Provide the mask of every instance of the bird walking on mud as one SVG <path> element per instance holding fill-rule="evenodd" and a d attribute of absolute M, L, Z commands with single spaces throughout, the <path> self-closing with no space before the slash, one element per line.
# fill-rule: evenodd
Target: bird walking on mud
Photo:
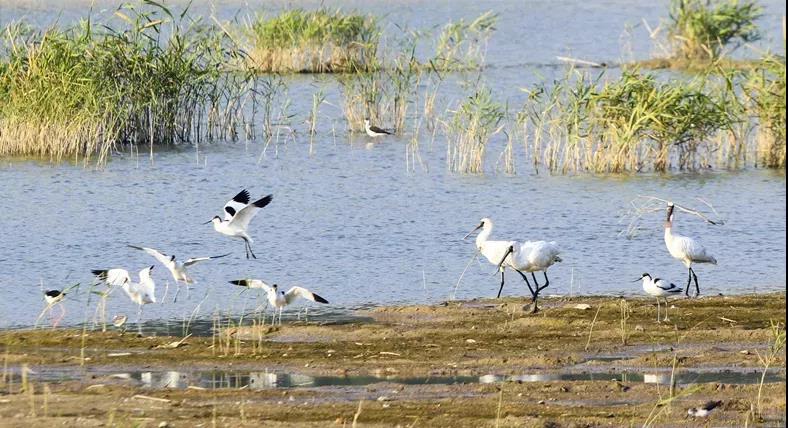
<path fill-rule="evenodd" d="M 505 269 L 508 267 L 517 272 L 525 282 L 531 294 L 533 304 L 532 313 L 538 310 L 536 303 L 539 292 L 549 285 L 549 281 L 546 271 L 553 263 L 561 261 L 559 247 L 555 242 L 539 241 L 528 241 L 521 243 L 517 241 L 498 241 L 489 239 L 494 226 L 492 220 L 488 218 L 483 218 L 478 226 L 466 235 L 465 239 L 478 230 L 481 229 L 475 240 L 476 247 L 483 256 L 500 271 L 501 281 L 497 297 L 500 297 L 505 281 Z M 546 283 L 540 286 L 534 274 L 537 271 L 543 271 Z M 524 272 L 530 272 L 534 283 L 533 288 Z"/>
<path fill-rule="evenodd" d="M 253 241 L 247 230 L 250 222 L 260 209 L 268 205 L 272 201 L 273 195 L 268 195 L 250 203 L 250 196 L 248 191 L 244 189 L 224 205 L 224 219 L 218 216 L 214 216 L 211 220 L 205 223 L 212 223 L 215 230 L 224 235 L 233 238 L 244 240 L 247 259 L 252 258 L 257 258 L 252 250 L 251 245 Z"/>
<path fill-rule="evenodd" d="M 656 297 L 657 301 L 657 322 L 660 323 L 660 296 L 665 300 L 665 315 L 663 321 L 669 321 L 668 314 L 668 305 L 667 296 L 681 293 L 681 288 L 660 278 L 652 278 L 649 273 L 644 273 L 637 281 L 642 281 L 643 290 L 650 295 Z"/>
<path fill-rule="evenodd" d="M 694 281 L 696 291 L 695 298 L 700 294 L 697 276 L 692 267 L 693 263 L 708 263 L 716 265 L 718 261 L 698 242 L 692 238 L 680 235 L 673 232 L 674 211 L 675 205 L 671 202 L 667 206 L 667 218 L 664 227 L 664 241 L 669 252 L 672 257 L 682 262 L 688 270 L 688 279 L 684 294 L 689 297 L 689 289 L 692 281 Z"/>

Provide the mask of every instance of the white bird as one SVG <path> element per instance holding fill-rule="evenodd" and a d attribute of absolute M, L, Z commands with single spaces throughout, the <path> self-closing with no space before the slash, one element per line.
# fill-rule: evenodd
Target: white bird
<path fill-rule="evenodd" d="M 713 410 L 721 405 L 723 401 L 707 401 L 703 406 L 695 408 L 691 408 L 687 410 L 688 416 L 698 418 L 703 418 L 708 417 Z"/>
<path fill-rule="evenodd" d="M 177 301 L 177 296 L 180 290 L 180 284 L 189 285 L 194 283 L 193 279 L 188 273 L 187 268 L 195 264 L 200 262 L 227 256 L 230 253 L 217 256 L 188 258 L 185 262 L 181 263 L 177 262 L 175 255 L 169 256 L 152 248 L 127 245 L 130 247 L 144 252 L 152 256 L 168 269 L 172 276 L 178 287 L 174 300 Z"/>
<path fill-rule="evenodd" d="M 664 298 L 666 308 L 665 312 L 664 321 L 669 321 L 668 314 L 668 305 L 667 296 L 682 292 L 681 288 L 660 278 L 652 278 L 649 273 L 643 273 L 641 277 L 637 281 L 642 281 L 643 290 L 648 294 L 655 297 L 657 300 L 657 322 L 660 322 L 659 313 L 660 315 L 660 297 Z"/>
<path fill-rule="evenodd" d="M 244 240 L 247 259 L 251 257 L 256 258 L 251 248 L 252 238 L 248 235 L 247 230 L 250 222 L 260 209 L 264 207 L 270 203 L 273 197 L 272 195 L 268 195 L 249 204 L 250 196 L 248 190 L 243 190 L 225 204 L 224 208 L 225 216 L 224 220 L 217 215 L 205 224 L 212 223 L 215 230 L 220 233 L 230 237 Z"/>
<path fill-rule="evenodd" d="M 330 303 L 326 299 L 302 287 L 296 286 L 291 287 L 287 292 L 280 291 L 277 284 L 270 285 L 260 280 L 254 279 L 231 280 L 230 284 L 247 287 L 251 289 L 263 289 L 267 294 L 268 303 L 279 311 L 279 323 L 281 326 L 281 318 L 283 309 L 295 301 L 299 297 L 316 302 L 326 304 Z M 271 323 L 273 324 L 276 314 L 275 312 Z"/>
<path fill-rule="evenodd" d="M 370 124 L 370 119 L 366 117 L 364 121 L 365 127 L 365 131 L 368 136 L 373 137 L 377 137 L 387 135 L 391 135 L 393 134 L 389 131 Z"/>
<path fill-rule="evenodd" d="M 499 297 L 505 282 L 505 268 L 508 267 L 518 272 L 525 282 L 532 296 L 533 306 L 532 311 L 537 312 L 536 300 L 539 292 L 549 285 L 549 280 L 546 273 L 547 269 L 553 264 L 561 261 L 559 247 L 555 242 L 539 241 L 528 241 L 521 243 L 517 241 L 497 241 L 489 239 L 494 225 L 491 219 L 483 218 L 478 226 L 466 235 L 465 239 L 477 230 L 482 229 L 475 241 L 477 248 L 489 262 L 496 265 L 501 274 L 501 282 L 497 297 Z M 543 271 L 546 283 L 540 287 L 533 272 L 537 271 Z M 523 272 L 530 272 L 535 285 L 534 289 Z"/>
<path fill-rule="evenodd" d="M 112 287 L 116 286 L 120 286 L 124 291 L 132 302 L 138 305 L 138 317 L 137 321 L 138 329 L 138 334 L 141 334 L 141 321 L 144 304 L 156 303 L 155 292 L 155 283 L 151 276 L 151 272 L 154 267 L 153 265 L 144 269 L 139 272 L 139 283 L 133 283 L 128 271 L 124 269 L 92 270 L 92 273 Z"/>
<path fill-rule="evenodd" d="M 701 244 L 692 238 L 686 237 L 673 232 L 674 203 L 670 202 L 667 206 L 667 219 L 664 226 L 664 238 L 667 249 L 672 257 L 682 262 L 688 269 L 688 281 L 685 290 L 685 295 L 689 296 L 689 287 L 694 278 L 696 292 L 695 296 L 699 296 L 699 288 L 697 276 L 692 267 L 692 263 L 710 263 L 716 265 L 717 261 Z"/>

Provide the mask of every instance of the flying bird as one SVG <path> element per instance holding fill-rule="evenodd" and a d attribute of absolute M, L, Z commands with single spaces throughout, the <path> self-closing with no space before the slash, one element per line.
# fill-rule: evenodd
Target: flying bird
<path fill-rule="evenodd" d="M 260 209 L 268 205 L 274 196 L 268 195 L 249 204 L 250 196 L 248 191 L 244 189 L 224 205 L 224 219 L 218 216 L 214 216 L 211 220 L 205 223 L 212 223 L 215 230 L 224 235 L 233 238 L 244 240 L 247 259 L 252 258 L 257 258 L 253 252 L 251 247 L 252 239 L 247 232 L 248 227 L 250 222 Z"/>
<path fill-rule="evenodd" d="M 144 305 L 152 303 L 156 303 L 155 292 L 155 283 L 151 276 L 151 272 L 154 267 L 153 265 L 144 269 L 139 272 L 139 283 L 133 283 L 130 275 L 127 270 L 118 268 L 106 270 L 91 270 L 96 277 L 105 282 L 112 287 L 119 286 L 122 288 L 132 302 L 138 305 L 138 317 L 137 322 L 138 330 L 138 334 L 142 335 L 141 326 L 141 321 Z"/>
<path fill-rule="evenodd" d="M 188 285 L 193 284 L 194 280 L 188 273 L 187 268 L 200 262 L 227 256 L 230 253 L 217 256 L 189 258 L 182 263 L 178 262 L 175 255 L 170 256 L 152 248 L 127 245 L 131 248 L 143 251 L 152 256 L 169 270 L 178 288 L 173 301 L 177 301 L 177 296 L 180 291 L 180 287 L 181 283 L 185 284 L 188 291 Z"/>
<path fill-rule="evenodd" d="M 279 324 L 281 325 L 281 319 L 283 308 L 291 304 L 300 297 L 318 303 L 328 304 L 329 302 L 322 297 L 300 286 L 293 286 L 287 292 L 280 290 L 277 284 L 270 285 L 258 279 L 244 279 L 228 281 L 232 284 L 245 287 L 252 289 L 263 289 L 267 294 L 268 303 L 278 311 Z M 272 320 L 272 326 L 276 317 L 276 311 Z"/>

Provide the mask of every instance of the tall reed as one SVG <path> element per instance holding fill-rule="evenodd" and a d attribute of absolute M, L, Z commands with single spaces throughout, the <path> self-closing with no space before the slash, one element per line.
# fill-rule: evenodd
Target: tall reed
<path fill-rule="evenodd" d="M 484 162 L 487 146 L 491 137 L 502 130 L 501 122 L 504 118 L 504 109 L 502 105 L 493 99 L 491 91 L 487 87 L 482 87 L 473 95 L 465 99 L 459 106 L 447 124 L 447 162 L 449 169 L 453 172 L 480 174 L 484 172 Z"/>

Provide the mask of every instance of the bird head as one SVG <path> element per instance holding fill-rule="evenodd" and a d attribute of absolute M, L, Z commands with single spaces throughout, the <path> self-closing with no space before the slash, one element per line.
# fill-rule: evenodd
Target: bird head
<path fill-rule="evenodd" d="M 462 239 L 466 239 L 479 229 L 488 230 L 492 227 L 493 224 L 491 219 L 490 219 L 486 217 L 481 219 L 479 224 Z"/>
<path fill-rule="evenodd" d="M 671 222 L 672 224 L 674 210 L 675 206 L 673 202 L 669 202 L 667 206 L 667 213 L 665 227 L 670 227 Z"/>
<path fill-rule="evenodd" d="M 639 278 L 632 282 L 637 282 L 643 280 L 641 279 L 647 278 L 651 279 L 651 275 L 648 273 L 643 273 L 640 278 Z"/>
<path fill-rule="evenodd" d="M 218 216 L 214 216 L 212 219 L 202 224 L 206 224 L 211 223 L 216 224 L 221 223 L 222 219 Z"/>

